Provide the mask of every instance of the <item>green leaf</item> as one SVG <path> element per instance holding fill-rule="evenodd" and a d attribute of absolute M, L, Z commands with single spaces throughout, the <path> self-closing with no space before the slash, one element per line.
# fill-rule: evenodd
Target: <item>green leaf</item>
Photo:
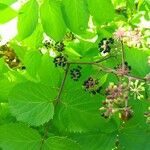
<path fill-rule="evenodd" d="M 54 137 L 50 137 L 45 141 L 44 146 L 44 150 L 81 150 L 80 146 L 76 142 L 65 137 L 64 137 L 52 136 Z"/>
<path fill-rule="evenodd" d="M 150 146 L 150 141 L 149 143 L 150 136 L 149 131 L 147 131 L 141 127 L 137 125 L 137 126 L 132 127 L 128 127 L 120 131 L 122 132 L 119 135 L 119 139 L 121 148 L 124 150 L 134 150 L 136 149 L 140 150 L 144 149 L 145 150 L 149 150 Z"/>
<path fill-rule="evenodd" d="M 24 125 L 20 124 L 9 124 L 1 126 L 0 127 L 0 147 L 4 150 L 39 150 L 39 149 L 41 142 L 41 138 L 37 131 L 30 128 Z"/>
<path fill-rule="evenodd" d="M 3 5 L 0 1 L 0 24 L 3 24 L 9 21 L 15 17 L 16 17 L 17 13 L 15 10 L 8 6 L 4 4 Z"/>
<path fill-rule="evenodd" d="M 85 0 L 63 0 L 63 9 L 62 9 L 64 13 L 64 19 L 67 25 L 72 32 L 79 34 L 83 33 L 87 28 L 88 24 L 89 16 L 87 5 Z"/>
<path fill-rule="evenodd" d="M 46 54 L 42 56 L 41 64 L 39 68 L 39 72 L 38 72 L 40 79 L 41 82 L 46 85 L 51 87 L 55 87 L 55 88 L 60 86 L 61 81 L 62 77 L 62 73 L 63 74 L 59 68 L 55 67 L 55 64 L 53 62 L 53 58 L 51 57 L 47 54 Z"/>
<path fill-rule="evenodd" d="M 1 125 L 12 122 L 14 120 L 15 120 L 11 115 L 9 110 L 9 106 L 8 103 L 0 103 L 0 125 Z"/>
<path fill-rule="evenodd" d="M 115 146 L 115 139 L 117 134 L 116 133 L 116 132 L 111 133 L 109 134 L 105 134 L 101 132 L 97 131 L 99 132 L 91 132 L 79 134 L 75 134 L 71 137 L 75 140 L 82 146 L 83 150 L 112 150 Z"/>
<path fill-rule="evenodd" d="M 23 46 L 24 45 L 33 49 L 37 49 L 37 51 L 39 47 L 44 46 L 42 45 L 43 37 L 43 32 L 42 25 L 40 24 L 38 24 L 35 30 L 31 35 L 32 36 L 30 36 L 21 42 L 23 42 Z"/>
<path fill-rule="evenodd" d="M 23 5 L 19 12 L 18 21 L 18 35 L 20 40 L 22 40 L 31 35 L 34 31 L 37 25 L 38 21 L 38 12 L 39 8 L 38 4 L 36 0 L 30 0 L 30 1 Z"/>
<path fill-rule="evenodd" d="M 54 109 L 53 102 L 56 96 L 57 92 L 58 91 L 54 88 L 47 87 L 42 84 L 38 83 L 26 82 L 27 83 L 22 83 L 18 84 L 14 87 L 10 93 L 9 98 L 9 102 L 11 111 L 14 116 L 20 121 L 26 122 L 29 124 L 37 126 L 43 124 L 53 118 L 54 113 Z"/>
<path fill-rule="evenodd" d="M 10 43 L 10 46 L 14 51 L 17 56 L 22 63 L 24 60 L 24 59 L 26 52 L 27 48 L 22 46 L 20 46 L 15 43 Z"/>
<path fill-rule="evenodd" d="M 36 78 L 37 76 L 37 72 L 41 62 L 41 55 L 39 51 L 28 51 L 30 52 L 26 53 L 24 60 L 24 62 L 23 62 L 26 67 L 27 71 L 31 77 L 32 77 Z"/>
<path fill-rule="evenodd" d="M 145 52 L 147 51 L 143 51 L 139 49 L 133 48 L 127 48 L 126 46 L 125 51 L 125 58 L 128 63 L 131 67 L 131 73 L 137 76 L 146 77 L 144 76 L 150 72 L 150 67 L 148 66 L 147 59 L 149 55 L 149 54 Z"/>
<path fill-rule="evenodd" d="M 111 0 L 88 0 L 88 6 L 89 10 L 95 21 L 99 24 L 103 24 L 113 20 L 114 16 L 114 8 L 112 4 Z"/>
<path fill-rule="evenodd" d="M 7 78 L 4 78 L 0 80 L 0 102 L 4 102 L 8 101 L 8 95 L 13 86 L 13 83 L 8 80 Z"/>
<path fill-rule="evenodd" d="M 46 34 L 56 41 L 58 41 L 62 40 L 66 32 L 66 26 L 64 21 L 62 15 L 59 3 L 57 1 L 51 0 L 47 0 L 42 4 L 40 12 L 41 14 L 41 19 L 44 30 Z"/>
<path fill-rule="evenodd" d="M 10 5 L 16 2 L 18 0 L 1 0 L 0 3 L 7 4 L 5 5 Z"/>
<path fill-rule="evenodd" d="M 112 132 L 112 131 L 117 129 L 118 128 L 116 123 L 115 120 L 106 120 L 101 117 L 99 110 L 100 104 L 104 97 L 100 95 L 97 95 L 93 96 L 84 91 L 80 86 L 80 90 L 77 86 L 77 84 L 72 84 L 71 88 L 70 86 L 69 86 L 64 89 L 64 94 L 63 94 L 61 99 L 61 103 L 56 109 L 54 119 L 54 124 L 60 131 L 71 132 L 86 132 L 92 130 L 101 130 L 104 132 Z"/>

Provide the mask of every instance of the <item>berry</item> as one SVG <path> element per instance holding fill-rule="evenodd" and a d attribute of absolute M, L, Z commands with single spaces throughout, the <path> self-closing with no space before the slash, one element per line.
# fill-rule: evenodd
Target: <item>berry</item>
<path fill-rule="evenodd" d="M 103 53 L 105 53 L 110 52 L 111 48 L 111 44 L 115 43 L 114 42 L 114 39 L 112 38 L 104 38 L 99 42 L 98 47 L 99 51 Z"/>
<path fill-rule="evenodd" d="M 112 83 L 110 83 L 108 87 L 107 89 L 106 87 L 106 98 L 109 100 L 114 100 L 119 98 L 120 100 L 120 97 L 126 97 L 126 91 L 128 90 L 127 85 L 126 83 L 116 85 Z"/>
<path fill-rule="evenodd" d="M 55 57 L 53 61 L 56 67 L 58 66 L 63 67 L 65 67 L 67 63 L 67 61 L 66 57 L 61 54 L 60 55 Z"/>
<path fill-rule="evenodd" d="M 45 40 L 45 42 L 43 44 L 46 49 L 49 49 L 50 48 L 52 44 L 50 40 Z"/>
<path fill-rule="evenodd" d="M 72 32 L 68 32 L 68 34 L 67 32 L 64 38 L 65 41 L 74 41 L 72 40 L 76 39 L 73 33 Z"/>
<path fill-rule="evenodd" d="M 100 93 L 101 87 L 100 85 L 99 87 L 99 83 L 98 80 L 95 79 L 91 77 L 89 77 L 85 82 L 84 80 L 83 86 L 86 91 L 88 91 L 94 95 L 97 93 Z"/>
<path fill-rule="evenodd" d="M 127 121 L 132 118 L 133 114 L 133 112 L 131 108 L 129 107 L 125 108 L 121 113 L 121 118 L 123 121 Z"/>
<path fill-rule="evenodd" d="M 78 80 L 81 76 L 81 67 L 79 66 L 76 68 L 74 68 L 70 70 L 71 77 L 74 81 L 78 81 Z"/>
<path fill-rule="evenodd" d="M 60 52 L 64 51 L 65 47 L 64 43 L 62 42 L 57 42 L 55 45 L 55 49 L 59 52 Z"/>

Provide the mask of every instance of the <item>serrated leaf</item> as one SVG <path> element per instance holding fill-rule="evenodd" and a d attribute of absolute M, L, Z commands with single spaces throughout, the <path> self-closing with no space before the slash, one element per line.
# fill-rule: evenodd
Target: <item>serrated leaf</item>
<path fill-rule="evenodd" d="M 35 0 L 31 0 L 29 1 L 23 5 L 19 12 L 18 21 L 18 35 L 20 40 L 22 40 L 31 35 L 34 31 L 38 22 L 38 11 L 39 7 L 37 1 Z"/>
<path fill-rule="evenodd" d="M 15 43 L 10 43 L 10 46 L 14 51 L 17 56 L 22 63 L 24 60 L 25 54 L 27 49 L 25 48 L 27 47 L 20 46 Z"/>
<path fill-rule="evenodd" d="M 30 36 L 24 40 L 22 41 L 25 46 L 26 44 L 26 46 L 31 48 L 32 49 L 37 49 L 37 51 L 39 47 L 44 46 L 42 45 L 43 43 L 42 44 L 43 38 L 43 31 L 41 23 L 40 25 L 39 23 L 34 31 L 31 35 L 32 36 Z"/>
<path fill-rule="evenodd" d="M 150 54 L 146 53 L 146 51 L 143 51 L 139 49 L 135 48 L 127 48 L 126 46 L 125 51 L 125 58 L 128 63 L 129 66 L 131 66 L 131 73 L 136 75 L 137 76 L 146 77 L 144 76 L 150 72 L 150 67 L 148 66 L 147 59 L 149 55 Z"/>
<path fill-rule="evenodd" d="M 24 61 L 23 62 L 27 70 L 27 71 L 31 77 L 36 78 L 37 76 L 38 69 L 40 65 L 41 61 L 41 55 L 39 51 L 30 51 L 28 52 L 27 52 L 24 58 Z"/>
<path fill-rule="evenodd" d="M 59 3 L 56 1 L 52 0 L 48 1 L 50 0 L 45 0 L 45 1 L 42 5 L 40 11 L 42 24 L 45 32 L 46 34 L 56 41 L 58 41 L 62 40 L 66 32 L 66 26 L 64 21 L 62 15 Z"/>
<path fill-rule="evenodd" d="M 12 122 L 14 118 L 12 117 L 9 110 L 9 106 L 8 103 L 0 103 L 0 125 L 6 124 Z"/>
<path fill-rule="evenodd" d="M 86 92 L 80 87 L 80 89 L 76 87 L 77 85 L 75 84 L 71 86 L 73 87 L 68 87 L 64 89 L 64 94 L 63 94 L 61 99 L 61 103 L 56 109 L 54 119 L 54 124 L 60 131 L 71 132 L 86 132 L 92 130 L 101 130 L 104 132 L 111 132 L 117 129 L 118 127 L 115 120 L 106 120 L 101 117 L 99 110 L 100 104 L 103 99 L 104 99 L 103 96 L 100 95 L 94 96 L 91 95 Z"/>
<path fill-rule="evenodd" d="M 88 7 L 91 14 L 98 24 L 103 24 L 113 20 L 114 16 L 114 13 L 115 11 L 113 6 L 111 0 L 88 0 Z"/>
<path fill-rule="evenodd" d="M 145 149 L 143 150 L 149 150 L 150 146 L 149 137 L 150 139 L 150 132 L 137 125 L 133 127 L 128 127 L 120 131 L 119 138 L 120 145 L 123 150 L 134 150 L 136 149 L 141 150 Z"/>
<path fill-rule="evenodd" d="M 107 80 L 108 74 L 103 75 L 99 80 L 100 84 L 101 87 Z"/>
<path fill-rule="evenodd" d="M 44 84 L 48 86 L 54 87 L 58 87 L 60 85 L 61 81 L 62 78 L 61 78 L 63 74 L 59 68 L 55 67 L 55 64 L 53 62 L 53 58 L 51 57 L 47 54 L 46 54 L 42 56 L 41 64 L 39 68 L 38 74 L 39 74 L 40 81 Z"/>
<path fill-rule="evenodd" d="M 8 101 L 8 97 L 9 93 L 13 86 L 13 83 L 8 80 L 7 78 L 4 78 L 0 80 L 0 102 L 7 102 Z"/>
<path fill-rule="evenodd" d="M 62 10 L 64 14 L 64 19 L 67 25 L 71 31 L 77 34 L 81 34 L 82 33 L 87 29 L 89 17 L 89 14 L 86 2 L 85 0 L 63 0 L 63 5 Z"/>
<path fill-rule="evenodd" d="M 37 126 L 43 124 L 53 118 L 54 113 L 54 109 L 53 102 L 55 99 L 57 92 L 58 91 L 54 88 L 47 87 L 42 84 L 38 83 L 26 82 L 27 83 L 22 83 L 18 84 L 14 87 L 10 93 L 9 98 L 10 109 L 12 113 L 17 119 L 17 120 L 25 122 L 32 125 Z"/>
<path fill-rule="evenodd" d="M 76 143 L 76 142 L 65 137 L 64 137 L 52 136 L 54 137 L 50 137 L 45 141 L 44 146 L 44 150 L 81 150 L 81 149 L 78 143 Z"/>
<path fill-rule="evenodd" d="M 117 136 L 116 132 L 111 133 L 109 134 L 105 134 L 101 132 L 87 132 L 89 133 L 76 134 L 71 137 L 78 142 L 82 147 L 83 150 L 112 150 L 115 146 L 115 144 L 116 134 Z"/>
<path fill-rule="evenodd" d="M 24 125 L 20 124 L 9 124 L 1 126 L 0 127 L 0 147 L 4 150 L 35 150 L 39 150 L 40 144 L 41 144 L 41 140 L 40 136 L 37 131 L 30 128 Z"/>
<path fill-rule="evenodd" d="M 4 4 L 3 5 L 0 1 L 0 24 L 3 24 L 9 21 L 15 17 L 16 17 L 17 13 L 15 10 L 8 6 Z"/>

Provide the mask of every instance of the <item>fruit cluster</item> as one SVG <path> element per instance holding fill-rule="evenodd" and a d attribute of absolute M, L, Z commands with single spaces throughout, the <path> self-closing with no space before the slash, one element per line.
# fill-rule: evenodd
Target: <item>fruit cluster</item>
<path fill-rule="evenodd" d="M 101 87 L 100 85 L 99 87 L 99 81 L 98 80 L 93 78 L 94 77 L 89 77 L 88 79 L 84 81 L 83 86 L 84 90 L 90 92 L 88 93 L 92 93 L 94 96 L 96 93 L 100 93 Z"/>
<path fill-rule="evenodd" d="M 98 50 L 99 48 L 100 53 L 109 53 L 111 49 L 111 45 L 114 43 L 114 39 L 112 38 L 104 38 L 99 42 L 98 46 Z"/>
<path fill-rule="evenodd" d="M 74 68 L 70 70 L 70 73 L 71 77 L 74 81 L 78 81 L 81 76 L 81 69 L 83 69 L 79 66 L 76 67 L 78 68 Z"/>
<path fill-rule="evenodd" d="M 128 85 L 125 81 L 124 83 L 116 85 L 114 83 L 110 83 L 108 87 L 106 89 L 106 100 L 102 102 L 103 106 L 99 109 L 102 111 L 101 117 L 102 116 L 105 118 L 110 118 L 114 113 L 119 112 L 121 113 L 121 116 L 123 116 L 127 118 L 129 116 L 129 112 L 131 112 L 132 111 L 130 107 L 126 106 L 126 102 L 128 99 L 128 94 L 129 90 Z"/>

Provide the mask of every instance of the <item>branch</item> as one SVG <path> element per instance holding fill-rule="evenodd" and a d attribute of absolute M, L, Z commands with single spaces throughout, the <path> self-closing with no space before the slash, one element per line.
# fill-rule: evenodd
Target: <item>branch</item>
<path fill-rule="evenodd" d="M 124 50 L 123 41 L 121 41 L 121 45 L 122 53 L 122 69 L 124 72 L 125 68 L 125 57 Z"/>
<path fill-rule="evenodd" d="M 111 73 L 112 73 L 118 76 L 118 75 L 117 71 L 111 68 L 106 67 L 102 66 L 100 66 L 102 71 L 104 72 Z M 124 75 L 123 76 L 129 79 L 140 80 L 145 82 L 147 80 L 144 78 L 140 77 L 128 74 Z"/>
<path fill-rule="evenodd" d="M 70 64 L 67 64 L 67 66 L 65 72 L 64 77 L 61 84 L 57 97 L 55 101 L 56 101 L 55 105 L 55 109 L 56 107 L 60 101 L 60 98 L 64 87 L 67 76 L 69 70 Z M 50 126 L 51 120 L 49 120 L 49 121 L 46 125 L 43 137 L 41 143 L 41 145 L 40 150 L 42 150 L 44 142 L 47 137 Z"/>
<path fill-rule="evenodd" d="M 91 62 L 68 62 L 68 64 L 74 64 L 87 65 L 97 64 L 109 59 L 112 57 L 115 57 L 113 56 L 108 56 L 103 58 L 102 58 L 99 60 Z"/>
<path fill-rule="evenodd" d="M 61 84 L 58 94 L 57 98 L 56 99 L 56 106 L 60 101 L 60 99 L 64 86 L 67 76 L 69 70 L 70 64 L 68 62 L 67 65 L 65 72 L 64 77 Z"/>

